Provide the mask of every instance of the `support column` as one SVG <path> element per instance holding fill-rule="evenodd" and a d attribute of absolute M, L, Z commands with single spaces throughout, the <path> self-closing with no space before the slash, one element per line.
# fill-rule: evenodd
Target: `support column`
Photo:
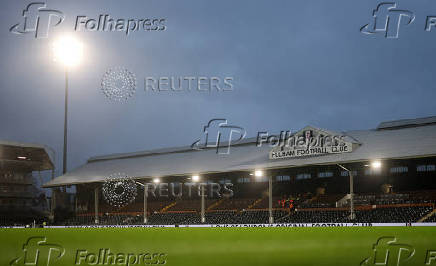
<path fill-rule="evenodd" d="M 54 222 L 55 215 L 56 201 L 55 195 L 56 193 L 56 188 L 52 188 L 51 191 L 52 192 L 51 199 L 50 210 L 50 214 L 49 218 L 52 223 Z M 55 176 L 54 170 L 53 168 L 52 171 L 52 181 L 54 178 L 54 174 Z"/>
<path fill-rule="evenodd" d="M 350 219 L 353 220 L 355 219 L 354 202 L 354 179 L 351 171 L 347 171 L 349 172 L 350 182 Z"/>
<path fill-rule="evenodd" d="M 144 204 L 143 209 L 144 207 L 143 219 L 143 223 L 146 224 L 147 224 L 148 220 L 147 215 L 147 200 L 148 196 L 147 193 L 148 193 L 147 189 L 147 185 L 145 183 L 144 186 Z"/>
<path fill-rule="evenodd" d="M 64 134 L 63 153 L 63 173 L 64 175 L 67 171 L 67 147 L 68 149 L 67 142 L 68 133 L 67 135 L 68 115 L 68 71 L 66 68 L 65 73 L 65 100 L 64 109 L 65 107 L 64 114 Z"/>
<path fill-rule="evenodd" d="M 269 194 L 268 192 L 269 200 L 269 222 L 270 224 L 274 223 L 274 219 L 272 211 L 272 176 L 269 176 Z"/>
<path fill-rule="evenodd" d="M 205 215 L 205 197 L 204 184 L 200 184 L 201 186 L 201 223 L 205 223 L 206 222 Z"/>
<path fill-rule="evenodd" d="M 94 203 L 95 211 L 95 224 L 99 224 L 99 218 L 98 214 L 99 210 L 98 212 L 99 206 L 99 190 L 97 186 L 94 191 L 94 196 L 95 200 L 94 198 L 95 204 Z"/>

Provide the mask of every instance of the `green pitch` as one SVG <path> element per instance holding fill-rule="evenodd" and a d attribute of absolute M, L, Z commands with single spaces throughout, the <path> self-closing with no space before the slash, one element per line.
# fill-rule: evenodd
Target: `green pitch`
<path fill-rule="evenodd" d="M 325 265 L 346 266 L 359 265 L 368 257 L 367 263 L 362 265 L 419 265 L 436 265 L 436 227 L 330 227 L 328 228 L 116 228 L 68 229 L 0 229 L 0 265 L 33 265 L 39 266 L 56 265 L 199 265 L 209 266 L 220 265 L 250 266 L 257 265 Z"/>

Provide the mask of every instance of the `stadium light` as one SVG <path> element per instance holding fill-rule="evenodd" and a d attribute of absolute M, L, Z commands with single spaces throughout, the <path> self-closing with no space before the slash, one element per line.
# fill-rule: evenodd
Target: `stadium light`
<path fill-rule="evenodd" d="M 268 194 L 269 208 L 268 206 L 269 214 L 269 222 L 270 224 L 274 223 L 274 218 L 272 212 L 272 185 L 273 187 L 272 180 L 272 176 L 271 174 L 268 178 Z M 259 179 L 264 176 L 264 171 L 258 169 L 254 171 L 254 175 L 256 179 Z M 250 175 L 253 175 L 253 173 L 250 173 Z"/>
<path fill-rule="evenodd" d="M 374 169 L 378 169 L 381 168 L 382 164 L 381 161 L 377 160 L 376 161 L 372 161 L 370 164 L 366 164 L 363 166 L 368 167 L 370 167 Z"/>
<path fill-rule="evenodd" d="M 255 176 L 258 177 L 262 177 L 263 175 L 263 171 L 261 170 L 256 170 L 255 172 Z"/>
<path fill-rule="evenodd" d="M 205 192 L 204 188 L 205 184 L 201 183 L 199 183 L 199 186 L 201 198 L 201 223 L 205 223 L 206 222 L 205 215 Z M 200 176 L 198 175 L 192 175 L 191 180 L 196 183 L 200 181 Z"/>
<path fill-rule="evenodd" d="M 354 182 L 353 171 L 340 164 L 337 164 L 338 166 L 347 172 L 348 172 L 349 177 L 350 195 L 350 220 L 354 220 L 356 216 L 355 214 L 354 205 Z"/>
<path fill-rule="evenodd" d="M 83 44 L 71 35 L 66 35 L 61 37 L 54 41 L 52 46 L 53 50 L 54 61 L 59 62 L 68 68 L 76 66 L 80 63 L 83 55 Z"/>
<path fill-rule="evenodd" d="M 200 179 L 199 175 L 193 175 L 192 178 L 193 183 L 194 182 L 198 182 Z"/>
<path fill-rule="evenodd" d="M 68 100 L 68 73 L 71 68 L 78 65 L 81 62 L 83 54 L 83 44 L 79 40 L 75 38 L 71 35 L 64 35 L 54 41 L 52 44 L 53 60 L 63 65 L 65 69 L 65 102 L 64 109 L 65 107 L 64 116 L 64 134 L 63 157 L 63 174 L 65 174 L 67 170 L 67 134 Z"/>
<path fill-rule="evenodd" d="M 378 161 L 375 161 L 371 162 L 371 168 L 377 169 L 381 168 L 381 162 L 377 160 Z"/>
<path fill-rule="evenodd" d="M 65 70 L 65 92 L 64 115 L 64 126 L 63 157 L 63 161 L 62 172 L 64 175 L 67 171 L 67 140 L 68 104 L 68 75 L 69 69 L 80 64 L 83 54 L 83 44 L 79 40 L 75 38 L 71 35 L 65 35 L 53 41 L 51 48 L 52 55 L 54 61 L 59 63 L 63 65 Z M 52 207 L 51 213 L 52 213 L 51 217 L 54 217 L 54 210 L 56 207 L 56 203 L 55 198 L 53 195 L 52 200 L 51 208 Z"/>

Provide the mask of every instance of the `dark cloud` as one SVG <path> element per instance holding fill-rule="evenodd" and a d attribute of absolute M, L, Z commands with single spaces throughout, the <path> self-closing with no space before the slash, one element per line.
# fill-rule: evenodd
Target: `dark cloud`
<path fill-rule="evenodd" d="M 436 32 L 424 32 L 425 16 L 436 13 L 436 3 L 426 0 L 398 2 L 400 8 L 414 10 L 417 17 L 412 25 L 402 27 L 399 39 L 386 39 L 381 37 L 361 35 L 359 28 L 370 22 L 372 11 L 377 5 L 377 1 L 206 1 L 141 1 L 48 1 L 49 8 L 62 10 L 67 16 L 65 22 L 50 33 L 50 39 L 36 40 L 29 36 L 17 36 L 8 32 L 9 27 L 18 22 L 23 8 L 29 1 L 7 1 L 3 2 L 0 19 L 3 30 L 0 34 L 1 59 L 0 86 L 1 139 L 43 143 L 55 148 L 60 159 L 63 131 L 63 70 L 51 60 L 49 50 L 50 42 L 64 31 L 71 31 L 76 15 L 84 15 L 96 18 L 100 14 L 109 14 L 115 18 L 165 17 L 168 30 L 161 32 L 134 32 L 128 36 L 117 32 L 81 32 L 76 35 L 85 43 L 86 57 L 81 66 L 70 73 L 69 143 L 70 147 L 69 169 L 74 168 L 84 163 L 87 158 L 94 155 L 142 150 L 160 147 L 188 145 L 198 138 L 204 125 L 212 118 L 227 118 L 230 123 L 244 127 L 251 137 L 261 130 L 276 131 L 301 128 L 308 124 L 334 130 L 364 129 L 375 127 L 380 121 L 385 120 L 435 115 L 435 68 L 433 52 Z M 143 89 L 143 79 L 147 76 L 234 76 L 234 92 L 214 92 L 146 93 Z M 101 77 L 108 67 L 123 66 L 135 73 L 138 79 L 136 96 L 123 105 L 109 102 L 100 91 Z"/>

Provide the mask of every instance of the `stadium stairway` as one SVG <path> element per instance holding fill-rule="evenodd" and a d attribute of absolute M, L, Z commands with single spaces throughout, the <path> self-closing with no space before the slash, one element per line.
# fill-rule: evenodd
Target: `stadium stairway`
<path fill-rule="evenodd" d="M 215 202 L 209 206 L 207 207 L 206 211 L 213 210 L 214 208 L 219 206 L 225 199 L 223 199 L 225 198 L 221 199 Z"/>
<path fill-rule="evenodd" d="M 436 209 L 433 209 L 433 211 L 427 214 L 421 218 L 416 222 L 420 223 L 425 222 L 427 220 L 431 217 L 435 215 L 436 213 Z"/>
<path fill-rule="evenodd" d="M 173 207 L 177 204 L 177 201 L 173 202 L 163 208 L 158 212 L 163 213 L 169 209 Z"/>
<path fill-rule="evenodd" d="M 266 198 L 268 197 L 264 196 L 263 197 L 258 199 L 252 203 L 252 204 L 247 207 L 247 209 L 252 209 L 262 201 Z"/>
<path fill-rule="evenodd" d="M 291 216 L 291 212 L 289 212 L 289 213 L 276 219 L 275 220 L 276 223 L 280 223 L 282 222 L 286 223 L 290 216 Z"/>

